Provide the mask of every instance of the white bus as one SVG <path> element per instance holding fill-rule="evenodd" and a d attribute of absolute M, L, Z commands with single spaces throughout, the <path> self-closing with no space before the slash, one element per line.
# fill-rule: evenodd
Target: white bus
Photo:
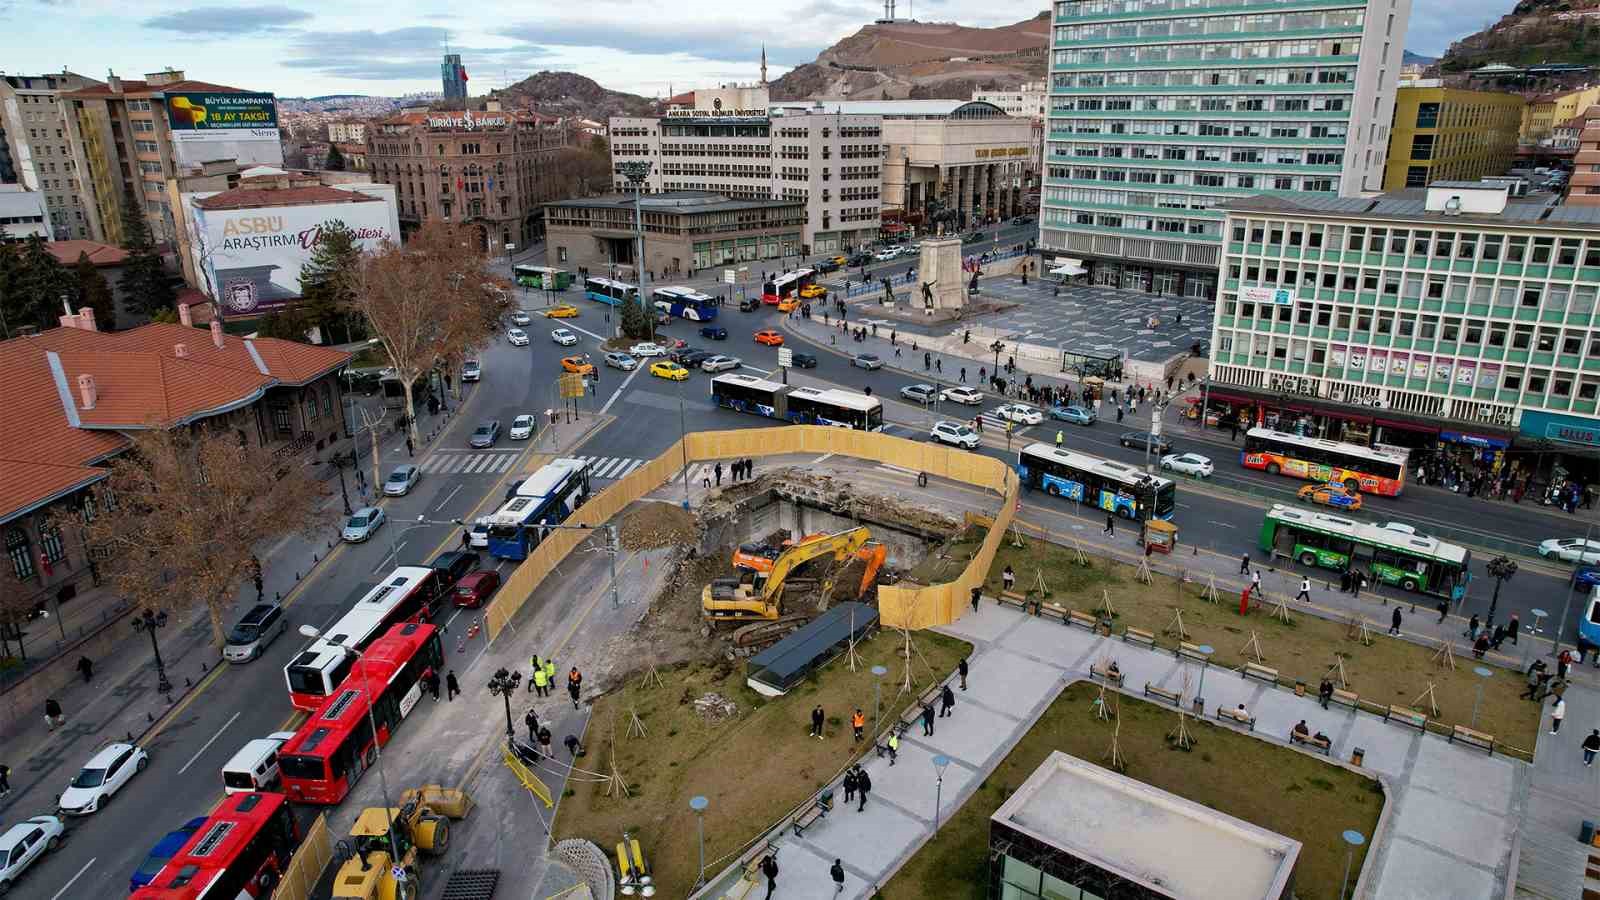
<path fill-rule="evenodd" d="M 1025 488 L 1042 490 L 1050 495 L 1089 504 L 1120 516 L 1140 521 L 1151 519 L 1171 520 L 1175 509 L 1175 484 L 1171 480 L 1145 473 L 1137 466 L 1060 448 L 1041 442 L 1035 442 L 1021 449 L 1018 458 L 1018 472 Z"/>
<path fill-rule="evenodd" d="M 292 704 L 299 709 L 315 711 L 327 696 L 344 680 L 358 655 L 394 624 L 426 621 L 436 613 L 443 596 L 437 574 L 433 568 L 425 566 L 402 566 L 393 570 L 375 587 L 369 591 L 337 622 L 321 630 L 321 635 L 285 666 L 284 670 Z"/>
<path fill-rule="evenodd" d="M 817 424 L 871 431 L 883 431 L 883 405 L 878 398 L 839 389 L 821 389 L 791 386 L 739 373 L 727 373 L 711 378 L 711 393 L 714 403 L 724 408 L 798 424 Z"/>
<path fill-rule="evenodd" d="M 652 298 L 655 308 L 678 318 L 701 322 L 708 322 L 716 318 L 718 309 L 716 298 L 687 287 L 670 286 L 655 289 L 652 293 Z"/>
<path fill-rule="evenodd" d="M 590 494 L 590 464 L 582 459 L 563 458 L 555 460 L 533 473 L 519 485 L 514 496 L 496 512 L 483 520 L 487 525 L 487 548 L 493 557 L 523 561 L 532 549 L 538 545 L 549 529 L 543 526 L 561 523 L 588 499 Z"/>
<path fill-rule="evenodd" d="M 588 299 L 618 307 L 622 303 L 637 300 L 639 293 L 638 288 L 633 284 L 602 277 L 589 277 L 584 280 L 584 291 Z"/>

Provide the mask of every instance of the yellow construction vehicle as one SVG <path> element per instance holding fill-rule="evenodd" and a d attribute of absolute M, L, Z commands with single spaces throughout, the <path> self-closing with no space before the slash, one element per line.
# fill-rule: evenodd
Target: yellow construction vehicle
<path fill-rule="evenodd" d="M 740 576 L 716 579 L 704 589 L 702 596 L 702 611 L 705 618 L 715 621 L 764 619 L 773 620 L 781 616 L 781 601 L 785 581 L 795 568 L 809 561 L 823 556 L 832 555 L 836 564 L 862 549 L 870 537 L 870 532 L 863 526 L 828 535 L 807 537 L 781 552 L 766 573 L 750 569 L 743 571 Z M 833 581 L 831 575 L 823 583 L 822 597 L 828 597 Z"/>
<path fill-rule="evenodd" d="M 419 852 L 431 855 L 440 855 L 449 847 L 449 818 L 464 819 L 474 802 L 462 791 L 430 785 L 403 792 L 399 808 L 367 808 L 360 813 L 348 837 L 336 843 L 336 855 L 342 862 L 331 887 L 331 900 L 407 900 L 421 896 L 417 865 Z M 395 876 L 396 865 L 407 874 L 403 880 Z M 399 847 L 390 848 L 391 817 L 394 840 Z"/>
<path fill-rule="evenodd" d="M 819 531 L 796 540 L 792 539 L 785 540 L 779 548 L 768 544 L 748 543 L 737 546 L 732 554 L 732 565 L 739 570 L 748 570 L 764 576 L 769 574 L 776 559 L 787 549 L 829 536 Z M 887 556 L 887 549 L 882 543 L 868 542 L 854 553 L 855 558 L 862 561 L 865 567 L 856 594 L 859 600 L 875 582 Z"/>

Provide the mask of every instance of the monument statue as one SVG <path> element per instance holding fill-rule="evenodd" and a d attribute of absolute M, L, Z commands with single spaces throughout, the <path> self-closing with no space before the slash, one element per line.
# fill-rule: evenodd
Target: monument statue
<path fill-rule="evenodd" d="M 925 308 L 933 308 L 935 304 L 932 289 L 937 283 L 936 281 L 922 283 L 921 292 Z"/>

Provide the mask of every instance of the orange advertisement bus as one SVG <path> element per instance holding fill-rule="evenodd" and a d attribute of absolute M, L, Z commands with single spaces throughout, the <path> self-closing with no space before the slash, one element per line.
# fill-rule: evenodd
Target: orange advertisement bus
<path fill-rule="evenodd" d="M 1253 428 L 1247 432 L 1241 463 L 1244 467 L 1316 482 L 1336 482 L 1355 492 L 1397 497 L 1404 489 L 1406 457 L 1400 454 L 1358 445 L 1295 435 L 1264 428 Z"/>

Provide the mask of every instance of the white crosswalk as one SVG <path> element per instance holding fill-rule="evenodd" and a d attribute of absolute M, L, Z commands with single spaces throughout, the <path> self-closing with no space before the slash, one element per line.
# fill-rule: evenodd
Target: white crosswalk
<path fill-rule="evenodd" d="M 437 451 L 418 466 L 422 472 L 430 474 L 484 475 L 494 475 L 504 473 L 512 467 L 521 452 L 514 451 Z"/>
<path fill-rule="evenodd" d="M 980 413 L 978 417 L 983 425 L 983 429 L 986 434 L 991 432 L 1004 435 L 1009 421 L 999 416 L 994 409 Z M 1015 434 L 1030 426 L 1026 426 L 1016 422 L 1012 427 Z"/>
<path fill-rule="evenodd" d="M 614 480 L 622 478 L 647 461 L 637 458 L 602 456 L 580 456 L 591 465 L 590 475 L 591 479 L 605 479 Z"/>

